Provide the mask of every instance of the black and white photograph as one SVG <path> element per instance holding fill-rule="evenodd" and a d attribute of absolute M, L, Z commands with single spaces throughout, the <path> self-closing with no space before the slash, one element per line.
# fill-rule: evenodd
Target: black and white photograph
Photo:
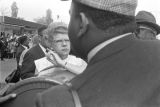
<path fill-rule="evenodd" d="M 0 107 L 160 107 L 160 0 L 0 0 Z"/>

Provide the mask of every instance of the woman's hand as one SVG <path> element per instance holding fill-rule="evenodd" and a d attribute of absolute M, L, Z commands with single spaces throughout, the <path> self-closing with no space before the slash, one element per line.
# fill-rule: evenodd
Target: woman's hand
<path fill-rule="evenodd" d="M 65 65 L 65 63 L 60 57 L 57 53 L 53 52 L 49 52 L 47 56 L 47 59 L 56 66 L 64 67 Z"/>
<path fill-rule="evenodd" d="M 46 54 L 47 60 L 51 62 L 54 66 L 57 66 L 58 65 L 55 59 L 51 53 L 50 52 Z"/>

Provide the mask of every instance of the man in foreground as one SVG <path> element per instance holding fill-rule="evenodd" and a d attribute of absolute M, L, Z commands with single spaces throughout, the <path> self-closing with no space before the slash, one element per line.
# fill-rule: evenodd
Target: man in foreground
<path fill-rule="evenodd" d="M 70 82 L 69 88 L 62 86 L 57 86 L 50 89 L 40 94 L 39 95 L 37 101 L 37 107 L 76 107 L 76 104 L 80 107 L 160 107 L 160 90 L 159 92 L 160 82 L 160 42 L 158 41 L 145 41 L 139 40 L 135 38 L 134 32 L 136 28 L 135 15 L 135 11 L 137 4 L 137 0 L 72 0 L 71 9 L 70 11 L 71 17 L 69 28 L 69 36 L 75 50 L 78 55 L 85 59 L 87 58 L 89 63 L 86 69 L 83 73 L 72 80 Z M 78 97 L 73 97 L 71 92 L 71 90 L 75 90 L 78 94 L 79 98 L 80 102 L 77 103 Z M 72 100 L 75 98 L 76 100 Z"/>

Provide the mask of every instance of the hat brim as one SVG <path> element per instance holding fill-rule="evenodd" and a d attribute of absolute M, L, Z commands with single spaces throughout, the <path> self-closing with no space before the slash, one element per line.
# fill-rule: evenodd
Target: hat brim
<path fill-rule="evenodd" d="M 141 24 L 145 25 L 150 26 L 156 30 L 157 31 L 157 35 L 160 34 L 160 26 L 154 23 L 145 21 L 137 21 L 136 20 L 137 24 Z"/>

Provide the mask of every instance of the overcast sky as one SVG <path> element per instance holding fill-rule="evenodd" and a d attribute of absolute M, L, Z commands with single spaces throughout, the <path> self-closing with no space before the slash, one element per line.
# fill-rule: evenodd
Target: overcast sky
<path fill-rule="evenodd" d="M 69 22 L 69 13 L 68 11 L 70 6 L 70 2 L 62 2 L 59 0 L 0 0 L 0 10 L 6 10 L 6 14 L 9 15 L 10 15 L 11 12 L 10 7 L 13 2 L 13 1 L 17 2 L 17 5 L 19 9 L 18 13 L 18 17 L 21 17 L 25 19 L 26 20 L 33 21 L 33 19 L 40 17 L 45 16 L 47 8 L 52 10 L 52 15 L 54 20 L 56 20 L 56 16 L 59 15 L 60 15 L 61 20 L 67 23 Z M 153 13 L 155 16 L 157 20 L 157 23 L 160 24 L 160 0 L 139 0 L 138 3 L 137 11 L 142 10 L 146 10 Z"/>

